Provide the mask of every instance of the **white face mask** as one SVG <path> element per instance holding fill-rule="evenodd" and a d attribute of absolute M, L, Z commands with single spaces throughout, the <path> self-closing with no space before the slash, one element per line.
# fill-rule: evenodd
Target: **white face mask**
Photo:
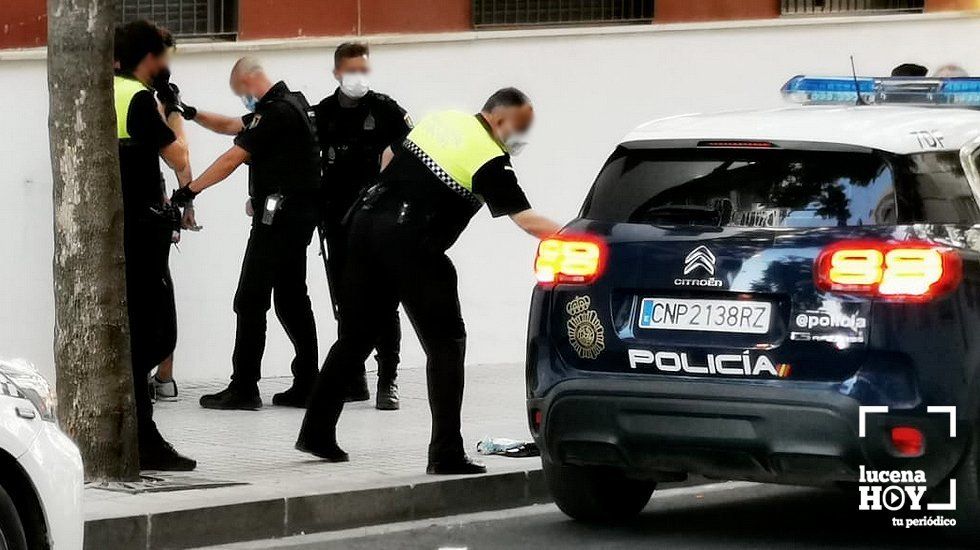
<path fill-rule="evenodd" d="M 504 144 L 508 152 L 512 156 L 516 156 L 520 154 L 528 144 L 528 137 L 526 133 L 520 133 L 518 134 L 513 134 L 505 140 Z"/>
<path fill-rule="evenodd" d="M 353 99 L 359 99 L 365 96 L 370 89 L 368 74 L 360 73 L 344 73 L 341 78 L 340 88 L 343 93 Z"/>

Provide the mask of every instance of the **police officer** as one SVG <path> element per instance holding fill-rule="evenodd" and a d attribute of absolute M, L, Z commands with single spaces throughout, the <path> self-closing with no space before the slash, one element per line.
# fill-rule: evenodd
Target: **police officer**
<path fill-rule="evenodd" d="M 527 97 L 517 89 L 507 88 L 494 93 L 477 115 L 455 111 L 439 112 L 422 119 L 403 142 L 385 153 L 380 183 L 368 191 L 352 213 L 347 267 L 344 271 L 339 340 L 332 347 L 319 376 L 295 447 L 331 462 L 345 462 L 349 458 L 336 442 L 336 425 L 343 406 L 342 383 L 367 356 L 377 340 L 376 320 L 402 303 L 418 334 L 427 356 L 427 376 L 432 425 L 427 472 L 431 474 L 469 474 L 485 472 L 485 466 L 471 461 L 464 452 L 460 430 L 465 342 L 466 335 L 459 304 L 456 272 L 446 252 L 485 202 L 493 216 L 507 216 L 528 233 L 540 238 L 556 233 L 561 227 L 532 210 L 509 161 L 523 147 L 523 138 L 533 121 L 533 109 Z"/>
<path fill-rule="evenodd" d="M 278 318 L 296 350 L 292 363 L 293 387 L 273 397 L 273 404 L 304 407 L 317 372 L 317 347 L 315 323 L 306 283 L 307 249 L 319 217 L 320 161 L 312 110 L 301 93 L 290 91 L 284 82 L 272 83 L 256 58 L 246 57 L 238 61 L 232 71 L 231 86 L 251 113 L 241 118 L 231 118 L 190 108 L 193 120 L 216 132 L 236 135 L 234 145 L 189 185 L 176 191 L 171 202 L 183 204 L 205 189 L 222 181 L 243 163 L 249 164 L 249 190 L 252 225 L 234 303 L 237 321 L 232 380 L 227 390 L 201 397 L 200 403 L 204 408 L 253 410 L 263 406 L 257 386 L 266 337 L 266 316 L 272 300 Z"/>
<path fill-rule="evenodd" d="M 126 263 L 127 295 L 140 462 L 140 469 L 185 471 L 194 469 L 197 462 L 179 454 L 161 435 L 152 419 L 152 405 L 146 379 L 152 369 L 173 353 L 176 342 L 176 315 L 173 285 L 169 269 L 169 250 L 179 225 L 180 213 L 167 205 L 159 161 L 161 156 L 174 171 L 181 186 L 192 180 L 180 114 L 175 109 L 176 100 L 170 92 L 168 63 L 173 40 L 167 31 L 141 20 L 130 23 L 116 30 L 117 43 L 115 55 L 118 66 L 114 80 L 114 92 L 124 212 L 124 250 Z"/>
<path fill-rule="evenodd" d="M 371 90 L 369 84 L 370 63 L 368 45 L 361 43 L 343 43 L 335 50 L 333 75 L 341 83 L 335 92 L 316 105 L 316 117 L 322 153 L 325 206 L 320 238 L 325 238 L 328 254 L 327 270 L 335 308 L 342 301 L 337 295 L 344 267 L 347 236 L 343 221 L 356 199 L 365 188 L 375 183 L 380 171 L 381 155 L 388 146 L 403 140 L 412 127 L 407 112 L 388 96 Z M 377 320 L 379 337 L 376 344 L 378 371 L 376 407 L 381 410 L 395 410 L 399 408 L 396 380 L 396 371 L 399 360 L 400 336 L 398 309 Z M 363 363 L 358 374 L 346 388 L 345 401 L 364 401 L 370 398 Z"/>

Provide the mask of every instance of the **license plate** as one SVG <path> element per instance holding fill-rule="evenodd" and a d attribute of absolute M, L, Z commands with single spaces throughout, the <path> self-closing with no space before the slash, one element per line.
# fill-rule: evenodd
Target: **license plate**
<path fill-rule="evenodd" d="M 770 326 L 771 304 L 767 302 L 749 301 L 694 299 L 644 298 L 641 305 L 638 327 L 647 329 L 702 331 L 759 334 L 768 333 Z"/>

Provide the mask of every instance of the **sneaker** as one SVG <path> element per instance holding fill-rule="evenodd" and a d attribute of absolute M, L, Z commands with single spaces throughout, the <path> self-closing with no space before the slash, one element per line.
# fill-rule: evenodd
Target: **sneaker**
<path fill-rule="evenodd" d="M 370 400 L 370 394 L 367 383 L 366 374 L 361 374 L 351 381 L 350 385 L 347 388 L 344 397 L 344 402 L 360 402 Z"/>
<path fill-rule="evenodd" d="M 200 404 L 203 408 L 223 410 L 257 410 L 262 407 L 262 401 L 256 388 L 246 390 L 234 385 L 230 385 L 229 387 L 215 394 L 205 395 L 200 398 Z"/>
<path fill-rule="evenodd" d="M 306 408 L 311 391 L 307 386 L 298 386 L 294 385 L 283 392 L 274 394 L 272 401 L 273 405 L 278 406 L 301 408 Z"/>
<path fill-rule="evenodd" d="M 317 445 L 311 445 L 299 439 L 295 445 L 295 449 L 305 453 L 311 454 L 328 462 L 338 463 L 343 462 L 349 462 L 349 455 L 344 451 L 335 443 L 323 446 Z"/>
<path fill-rule="evenodd" d="M 394 380 L 386 381 L 379 379 L 378 384 L 376 398 L 376 409 L 381 410 L 398 410 L 400 407 L 398 392 L 398 385 Z"/>
<path fill-rule="evenodd" d="M 486 473 L 487 470 L 485 465 L 481 463 L 473 461 L 468 457 L 464 455 L 458 458 L 446 461 L 441 460 L 435 461 L 430 460 L 427 469 L 426 473 L 430 475 L 469 475 Z"/>
<path fill-rule="evenodd" d="M 174 379 L 167 381 L 162 381 L 155 376 L 157 375 L 151 375 L 149 382 L 151 392 L 151 396 L 154 400 L 167 401 L 176 401 L 178 397 L 178 389 Z"/>
<path fill-rule="evenodd" d="M 178 453 L 171 444 L 161 439 L 160 441 L 150 445 L 144 446 L 140 446 L 139 454 L 140 464 L 140 470 L 167 471 L 191 471 L 195 469 L 197 464 L 195 460 L 189 458 Z"/>

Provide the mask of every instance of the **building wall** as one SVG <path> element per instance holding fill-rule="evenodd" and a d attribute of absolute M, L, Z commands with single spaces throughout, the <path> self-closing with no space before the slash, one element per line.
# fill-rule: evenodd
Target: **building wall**
<path fill-rule="evenodd" d="M 471 26 L 471 0 L 239 0 L 239 40 L 327 36 L 422 33 L 470 30 Z M 774 18 L 779 17 L 779 0 L 656 0 L 654 23 Z M 5 0 L 0 3 L 0 49 L 44 46 L 46 37 L 45 0 Z M 926 0 L 926 11 L 980 9 L 980 0 Z"/>
<path fill-rule="evenodd" d="M 46 42 L 46 0 L 2 0 L 0 4 L 0 49 L 7 48 L 17 48 L 43 46 Z"/>
<path fill-rule="evenodd" d="M 402 0 L 394 2 L 390 0 L 360 0 L 361 12 L 361 34 L 398 33 L 425 33 L 451 31 L 463 31 L 471 29 L 472 23 L 471 8 L 473 3 L 469 0 Z"/>
<path fill-rule="evenodd" d="M 534 98 L 538 119 L 531 144 L 514 162 L 531 202 L 544 213 L 562 221 L 574 218 L 598 168 L 628 129 L 653 118 L 691 112 L 781 106 L 778 90 L 787 78 L 798 73 L 847 74 L 852 53 L 862 74 L 885 74 L 898 62 L 912 61 L 931 66 L 958 61 L 974 72 L 980 71 L 980 18 L 943 18 L 912 16 L 905 18 L 870 18 L 857 23 L 802 24 L 774 21 L 769 24 L 659 31 L 653 28 L 552 36 L 549 32 L 505 34 L 505 38 L 455 39 L 449 42 L 378 43 L 373 46 L 374 87 L 395 97 L 416 119 L 433 110 L 452 107 L 475 111 L 491 91 L 505 85 L 518 85 Z M 0 85 L 7 99 L 0 106 L 5 133 L 18 139 L 0 140 L 0 180 L 5 188 L 0 204 L 0 290 L 0 355 L 31 357 L 50 375 L 52 368 L 52 192 L 48 148 L 45 62 L 41 59 L 0 62 Z M 201 195 L 196 202 L 202 233 L 188 233 L 171 257 L 179 314 L 179 339 L 175 371 L 181 379 L 224 377 L 228 374 L 235 326 L 232 303 L 249 224 L 244 212 L 246 181 L 241 169 L 227 181 Z M 505 219 L 491 219 L 484 209 L 451 252 L 459 272 L 461 301 L 469 335 L 468 364 L 523 361 L 526 323 L 535 243 Z M 284 79 L 315 102 L 335 88 L 330 68 L 330 42 L 314 48 L 301 42 L 294 47 L 248 45 L 231 51 L 185 51 L 176 58 L 173 71 L 187 101 L 201 108 L 232 114 L 241 113 L 241 103 L 229 92 L 225 75 L 245 47 L 257 50 L 274 77 Z M 336 334 L 320 258 L 312 246 L 309 253 L 309 283 L 317 319 L 322 358 Z M 196 174 L 230 146 L 230 140 L 187 124 Z M 272 314 L 264 371 L 267 376 L 288 374 L 291 356 L 287 339 Z M 405 323 L 404 358 L 409 366 L 423 365 L 422 353 L 409 323 Z"/>
<path fill-rule="evenodd" d="M 980 9 L 980 0 L 926 0 L 926 12 L 965 10 L 973 10 Z"/>
<path fill-rule="evenodd" d="M 327 0 L 323 1 L 297 0 L 239 0 L 239 35 L 241 40 L 247 40 L 271 38 L 292 38 L 306 36 L 352 35 L 358 33 L 358 21 L 359 17 L 357 0 Z"/>
<path fill-rule="evenodd" d="M 780 16 L 780 3 L 775 0 L 700 0 L 696 1 L 684 0 L 655 0 L 655 23 L 662 23 L 750 19 L 762 19 Z"/>

